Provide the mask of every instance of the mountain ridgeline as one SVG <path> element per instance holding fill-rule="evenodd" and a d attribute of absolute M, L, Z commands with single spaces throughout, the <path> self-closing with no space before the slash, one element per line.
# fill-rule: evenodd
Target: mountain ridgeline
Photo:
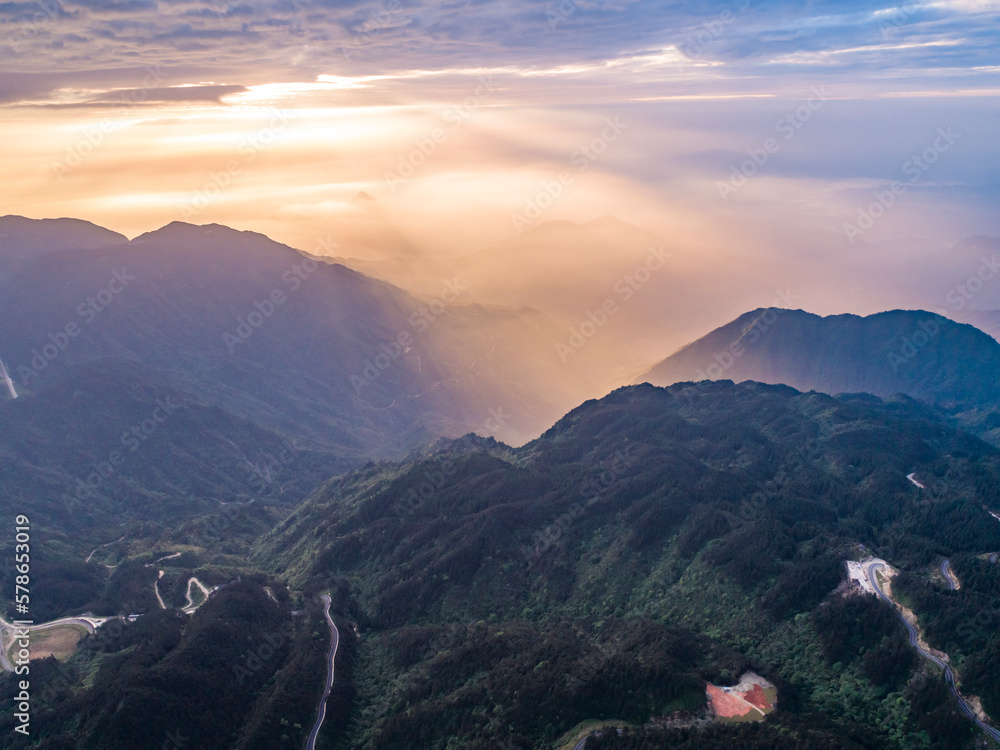
<path fill-rule="evenodd" d="M 869 316 L 841 315 L 823 317 L 799 310 L 771 308 L 751 311 L 670 355 L 639 379 L 659 386 L 678 382 L 727 379 L 739 382 L 748 380 L 789 385 L 799 390 L 829 393 L 870 393 L 883 397 L 905 394 L 960 416 L 984 435 L 1000 426 L 1000 343 L 978 329 L 928 312 L 895 310 Z"/>
<path fill-rule="evenodd" d="M 647 385 L 626 388 L 575 409 L 539 439 L 517 449 L 474 437 L 444 444 L 406 463 L 376 464 L 328 482 L 259 545 L 253 559 L 306 592 L 333 586 L 350 593 L 341 615 L 361 624 L 358 719 L 337 747 L 378 748 L 444 747 L 449 738 L 464 747 L 553 747 L 560 735 L 586 719 L 644 721 L 677 708 L 697 709 L 704 701 L 699 679 L 732 680 L 740 669 L 752 666 L 782 687 L 785 704 L 761 747 L 945 747 L 971 732 L 945 700 L 933 720 L 921 714 L 925 692 L 906 692 L 916 666 L 900 626 L 890 615 L 877 626 L 862 623 L 882 611 L 874 599 L 860 608 L 834 591 L 843 579 L 843 558 L 862 554 L 860 543 L 918 577 L 944 555 L 966 570 L 985 551 L 1000 549 L 1000 526 L 986 509 L 1000 506 L 1000 454 L 991 446 L 945 424 L 927 407 L 905 397 L 884 402 L 872 396 L 833 397 L 776 386 L 722 382 L 662 389 Z M 652 673 L 629 644 L 635 628 L 664 648 Z M 957 655 L 977 675 L 1000 666 L 980 643 Z M 828 696 L 835 661 L 843 690 L 861 697 L 849 706 Z M 988 678 L 968 682 L 995 711 L 1000 696 Z M 590 703 L 595 695 L 634 695 L 629 706 Z M 706 747 L 734 746 L 744 730 L 731 729 Z M 995 596 L 995 565 L 981 584 L 984 600 Z M 495 704 L 495 721 L 476 721 L 476 712 Z M 841 644 L 827 632 L 866 632 Z M 868 742 L 851 745 L 855 726 L 863 726 Z M 906 476 L 915 470 L 927 488 L 920 491 Z M 823 738 L 807 742 L 811 721 Z M 657 735 L 662 747 L 680 739 Z M 385 673 L 402 674 L 387 687 Z"/>
<path fill-rule="evenodd" d="M 517 443 L 537 433 L 579 399 L 572 386 L 555 395 L 554 374 L 526 365 L 525 357 L 551 356 L 552 326 L 540 314 L 463 304 L 461 279 L 443 279 L 434 298 L 423 298 L 257 235 L 221 227 L 175 223 L 133 239 L 76 219 L 36 220 L 8 216 L 0 219 L 0 350 L 19 397 L 0 391 L 0 490 L 4 509 L 31 517 L 36 544 L 33 570 L 46 595 L 37 600 L 39 618 L 77 612 L 100 601 L 102 614 L 142 611 L 149 594 L 109 596 L 109 592 L 130 589 L 133 573 L 118 564 L 167 544 L 186 544 L 201 564 L 242 562 L 254 537 L 272 527 L 323 480 L 378 456 L 397 456 L 437 438 L 477 431 Z M 11 586 L 13 567 L 3 567 L 0 584 Z M 0 555 L 13 552 L 9 540 L 3 540 Z M 107 544 L 87 565 L 92 549 Z"/>
<path fill-rule="evenodd" d="M 804 748 L 966 750 L 978 739 L 939 674 L 917 658 L 893 609 L 845 582 L 845 562 L 876 554 L 898 568 L 892 594 L 914 610 L 929 645 L 947 652 L 964 692 L 1000 719 L 1000 563 L 999 343 L 975 328 L 916 310 L 822 318 L 797 310 L 757 309 L 678 351 L 635 383 L 593 401 L 609 371 L 638 372 L 625 340 L 582 347 L 563 364 L 553 351 L 580 310 L 611 293 L 605 281 L 644 267 L 651 292 L 631 309 L 650 324 L 640 338 L 651 339 L 685 280 L 653 238 L 607 219 L 584 227 L 548 225 L 510 247 L 423 270 L 417 294 L 317 256 L 332 251 L 328 238 L 307 254 L 252 233 L 177 223 L 131 240 L 83 221 L 0 218 L 0 351 L 19 396 L 0 391 L 0 500 L 6 512 L 32 518 L 32 614 L 37 622 L 71 614 L 122 615 L 59 655 L 32 663 L 33 735 L 18 747 L 102 750 L 134 745 L 212 750 L 302 748 L 316 715 L 330 636 L 319 595 L 329 593 L 339 636 L 335 681 L 316 747 L 320 750 L 569 750 L 591 731 L 586 748 Z M 778 708 L 761 724 L 712 722 L 704 685 L 734 686 L 749 669 L 774 683 Z M 581 294 L 555 297 L 537 311 L 523 305 L 544 296 L 545 268 L 563 266 L 574 249 L 543 253 L 558 238 L 591 236 L 579 255 L 601 260 L 599 279 L 576 267 L 569 278 Z M 390 259 L 372 266 L 402 282 L 413 263 Z M 488 270 L 513 250 L 512 288 Z M 193 614 L 192 577 L 214 591 Z M 3 566 L 0 585 L 12 600 L 15 566 Z M 13 737 L 9 712 L 0 717 L 0 749 Z M 13 701 L 18 683 L 2 674 L 0 698 Z M 77 622 L 39 636 L 68 639 Z M 961 586 L 953 591 L 942 573 L 944 558 Z"/>
<path fill-rule="evenodd" d="M 39 547 L 53 564 L 83 559 L 96 545 L 118 538 L 129 523 L 128 538 L 199 545 L 200 536 L 181 529 L 228 505 L 263 514 L 245 532 L 271 520 L 264 508 L 292 507 L 322 480 L 376 456 L 397 456 L 437 438 L 477 431 L 517 443 L 539 432 L 582 397 L 577 385 L 556 382 L 553 325 L 538 313 L 462 304 L 462 279 L 442 279 L 434 298 L 423 298 L 251 233 L 221 227 L 175 223 L 131 240 L 87 222 L 65 219 L 39 221 L 9 216 L 0 221 L 0 351 L 20 398 L 0 392 L 0 466 L 4 506 L 36 518 Z M 553 372 L 527 364 L 543 354 Z"/>
<path fill-rule="evenodd" d="M 6 216 L 0 220 L 0 232 L 9 232 L 0 255 L 0 352 L 19 390 L 30 393 L 44 388 L 54 376 L 93 360 L 134 361 L 201 399 L 283 433 L 320 443 L 348 456 L 391 455 L 444 435 L 456 436 L 482 425 L 490 407 L 503 406 L 508 415 L 503 435 L 514 441 L 536 433 L 559 415 L 529 376 L 515 387 L 507 369 L 539 334 L 540 316 L 461 305 L 461 280 L 442 279 L 437 298 L 424 300 L 338 265 L 321 262 L 260 235 L 215 225 L 197 226 L 177 222 L 129 241 L 91 225 L 82 233 L 77 222 L 34 222 Z"/>

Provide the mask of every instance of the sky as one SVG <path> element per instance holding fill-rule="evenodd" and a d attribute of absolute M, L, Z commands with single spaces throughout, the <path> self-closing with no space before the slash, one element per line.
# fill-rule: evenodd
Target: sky
<path fill-rule="evenodd" d="M 668 237 L 691 260 L 704 262 L 707 295 L 713 272 L 754 267 L 761 300 L 796 267 L 829 280 L 810 302 L 815 312 L 874 311 L 909 298 L 869 275 L 913 280 L 913 265 L 930 268 L 966 237 L 1000 234 L 1000 0 L 944 0 L 940 2 L 654 2 L 643 0 L 475 1 L 353 0 L 14 0 L 0 3 L 0 158 L 5 176 L 0 214 L 84 218 L 132 237 L 177 220 L 255 230 L 308 251 L 336 240 L 337 254 L 350 257 L 456 256 L 507 244 L 548 220 L 587 222 L 610 214 Z"/>

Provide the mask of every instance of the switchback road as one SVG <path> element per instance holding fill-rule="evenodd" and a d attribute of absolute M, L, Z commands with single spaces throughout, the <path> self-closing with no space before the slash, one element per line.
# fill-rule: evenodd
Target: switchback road
<path fill-rule="evenodd" d="M 961 711 L 983 731 L 996 742 L 1000 742 L 1000 731 L 980 719 L 957 689 L 954 672 L 948 663 L 922 647 L 919 642 L 919 634 L 917 628 L 906 619 L 901 609 L 883 590 L 876 576 L 877 571 L 886 567 L 883 562 L 873 562 L 868 564 L 866 572 L 878 596 L 894 608 L 907 629 L 911 645 L 916 649 L 921 656 L 939 666 L 944 672 L 948 688 L 958 703 Z"/>

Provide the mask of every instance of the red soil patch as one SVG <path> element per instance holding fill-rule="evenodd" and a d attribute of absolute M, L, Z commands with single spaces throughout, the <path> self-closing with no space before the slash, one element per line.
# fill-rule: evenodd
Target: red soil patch
<path fill-rule="evenodd" d="M 743 694 L 743 699 L 763 711 L 770 711 L 773 707 L 767 698 L 762 687 L 758 684 L 754 684 L 753 688 L 749 691 Z"/>
<path fill-rule="evenodd" d="M 727 718 L 740 717 L 745 715 L 749 712 L 747 703 L 740 695 L 733 693 L 727 693 L 712 684 L 707 684 L 706 689 L 715 714 L 720 717 Z"/>

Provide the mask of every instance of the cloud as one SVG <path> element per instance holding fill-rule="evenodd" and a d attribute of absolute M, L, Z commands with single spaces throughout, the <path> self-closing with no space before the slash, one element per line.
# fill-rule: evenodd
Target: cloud
<path fill-rule="evenodd" d="M 0 23 L 7 24 L 28 21 L 39 22 L 52 19 L 66 19 L 75 17 L 75 13 L 67 12 L 57 0 L 44 0 L 39 2 L 6 2 L 0 3 Z"/>
<path fill-rule="evenodd" d="M 153 0 L 85 0 L 69 0 L 71 5 L 76 5 L 89 11 L 111 13 L 122 13 L 155 12 L 158 8 L 157 2 Z"/>
<path fill-rule="evenodd" d="M 873 9 L 870 3 L 850 2 L 812 6 L 790 0 L 767 4 L 730 0 L 694 4 L 653 0 L 571 0 L 479 2 L 470 0 L 264 0 L 255 3 L 228 0 L 47 0 L 0 3 L 0 43 L 10 68 L 37 72 L 114 67 L 129 59 L 166 67 L 181 65 L 204 68 L 208 79 L 220 79 L 211 69 L 244 68 L 243 81 L 261 83 L 271 80 L 312 81 L 320 74 L 369 75 L 443 67 L 539 67 L 613 64 L 626 58 L 671 48 L 681 51 L 707 81 L 753 81 L 756 77 L 848 75 L 867 81 L 913 70 L 940 79 L 973 74 L 983 77 L 1000 64 L 1000 3 L 971 0 L 947 0 Z M 693 72 L 673 63 L 649 66 L 643 74 L 670 84 L 690 76 Z M 27 33 L 17 25 L 34 24 Z"/>
<path fill-rule="evenodd" d="M 168 30 L 154 34 L 151 38 L 152 42 L 163 42 L 183 50 L 185 43 L 191 41 L 216 42 L 238 38 L 253 42 L 261 37 L 259 33 L 252 30 L 244 24 L 238 29 L 224 29 L 196 28 L 190 24 L 181 24 Z"/>
<path fill-rule="evenodd" d="M 222 97 L 248 91 L 245 87 L 238 85 L 204 85 L 202 86 L 185 86 L 142 89 L 122 89 L 105 92 L 86 101 L 85 105 L 103 104 L 121 106 L 123 102 L 131 105 L 137 103 L 149 104 L 171 102 L 220 102 Z"/>

